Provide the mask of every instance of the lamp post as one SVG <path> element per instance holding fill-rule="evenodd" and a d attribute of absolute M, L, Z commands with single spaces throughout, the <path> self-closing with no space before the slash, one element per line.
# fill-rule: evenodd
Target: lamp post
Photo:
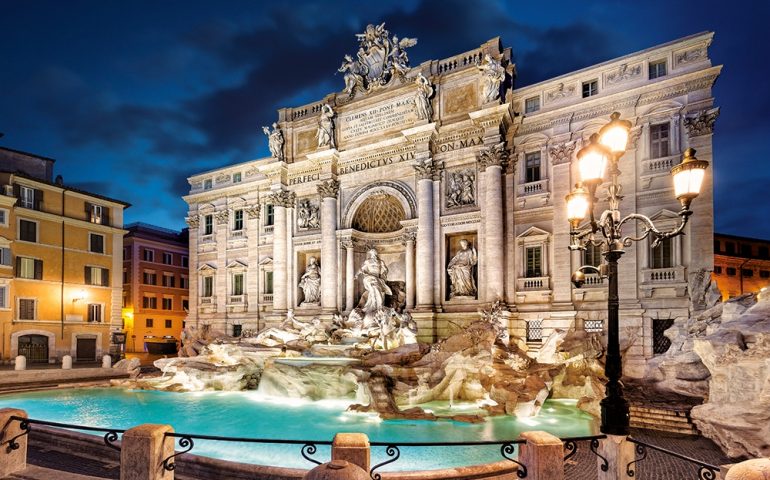
<path fill-rule="evenodd" d="M 619 334 L 618 262 L 624 253 L 624 248 L 650 237 L 653 249 L 664 240 L 682 234 L 692 212 L 689 208 L 692 200 L 698 196 L 708 163 L 697 159 L 693 148 L 686 149 L 682 162 L 671 169 L 674 185 L 674 192 L 681 205 L 679 225 L 670 231 L 660 231 L 648 217 L 634 212 L 621 218 L 619 205 L 622 198 L 618 164 L 626 150 L 631 123 L 620 119 L 620 113 L 614 112 L 610 117 L 610 122 L 590 137 L 589 144 L 577 152 L 578 166 L 581 180 L 570 194 L 566 196 L 568 221 L 571 225 L 569 250 L 585 250 L 588 245 L 601 246 L 604 261 L 598 268 L 586 265 L 580 267 L 572 276 L 572 281 L 579 289 L 585 281 L 585 271 L 592 271 L 608 279 L 607 346 L 605 373 L 607 380 L 605 397 L 601 402 L 601 433 L 615 435 L 627 435 L 629 427 L 629 411 L 628 404 L 624 397 L 620 380 L 622 373 L 622 361 L 620 353 Z M 608 207 L 597 219 L 594 214 L 596 188 L 602 184 L 609 166 L 609 184 L 607 190 Z M 632 221 L 641 225 L 642 232 L 639 236 L 623 235 L 623 226 Z M 590 218 L 588 228 L 581 230 L 580 226 L 586 218 Z"/>

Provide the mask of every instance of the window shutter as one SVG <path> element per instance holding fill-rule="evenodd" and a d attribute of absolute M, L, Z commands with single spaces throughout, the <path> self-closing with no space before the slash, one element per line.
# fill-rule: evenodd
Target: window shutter
<path fill-rule="evenodd" d="M 107 207 L 102 207 L 102 222 L 100 222 L 104 225 L 110 225 L 109 219 L 109 215 L 110 209 Z"/>
<path fill-rule="evenodd" d="M 86 215 L 86 221 L 91 221 L 92 204 L 88 202 L 85 202 L 84 207 L 84 208 Z"/>
<path fill-rule="evenodd" d="M 37 258 L 34 262 L 34 273 L 35 279 L 40 280 L 42 280 L 43 272 L 43 261 L 38 259 Z"/>
<path fill-rule="evenodd" d="M 87 285 L 91 285 L 91 267 L 87 266 L 85 266 L 85 284 Z"/>
<path fill-rule="evenodd" d="M 109 286 L 109 270 L 102 267 L 101 272 L 101 285 L 107 287 L 105 286 Z"/>
<path fill-rule="evenodd" d="M 36 210 L 41 211 L 41 207 L 43 200 L 43 191 L 39 189 L 35 189 L 34 192 L 33 208 Z"/>
<path fill-rule="evenodd" d="M 17 277 L 21 277 L 21 263 L 22 257 L 18 256 L 16 258 L 16 275 Z"/>

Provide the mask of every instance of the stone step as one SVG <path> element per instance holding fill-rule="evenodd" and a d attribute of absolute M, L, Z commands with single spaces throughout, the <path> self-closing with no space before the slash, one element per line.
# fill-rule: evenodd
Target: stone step
<path fill-rule="evenodd" d="M 689 415 L 689 411 L 681 408 L 669 409 L 635 405 L 629 407 L 631 417 L 630 422 L 632 427 L 659 431 L 663 431 L 688 435 L 698 435 L 699 433 L 697 429 L 692 422 Z"/>

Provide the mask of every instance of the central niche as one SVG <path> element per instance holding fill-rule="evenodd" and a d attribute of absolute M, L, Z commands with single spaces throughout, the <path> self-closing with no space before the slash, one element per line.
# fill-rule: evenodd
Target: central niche
<path fill-rule="evenodd" d="M 375 193 L 370 196 L 363 202 L 357 210 L 352 222 L 352 227 L 359 231 L 367 233 L 386 233 L 398 231 L 402 228 L 401 221 L 405 219 L 405 212 L 400 202 L 392 196 L 385 193 Z"/>

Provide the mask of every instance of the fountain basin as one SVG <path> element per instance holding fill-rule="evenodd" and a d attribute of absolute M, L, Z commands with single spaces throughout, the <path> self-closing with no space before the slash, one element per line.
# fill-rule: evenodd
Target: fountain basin
<path fill-rule="evenodd" d="M 298 367 L 304 367 L 309 365 L 330 366 L 342 366 L 357 365 L 361 363 L 360 359 L 345 357 L 284 357 L 282 358 L 275 358 L 274 361 L 276 363 Z"/>

